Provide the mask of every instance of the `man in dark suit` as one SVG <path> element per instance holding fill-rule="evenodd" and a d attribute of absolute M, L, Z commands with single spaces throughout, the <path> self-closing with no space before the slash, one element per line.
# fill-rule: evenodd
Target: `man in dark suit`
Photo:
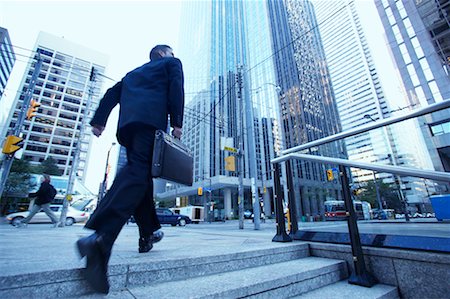
<path fill-rule="evenodd" d="M 81 257 L 87 256 L 87 265 L 85 271 L 85 277 L 93 288 L 98 292 L 109 293 L 109 285 L 107 277 L 107 267 L 113 244 L 126 221 L 133 215 L 139 228 L 140 237 L 139 242 L 139 252 L 147 252 L 152 248 L 152 244 L 158 241 L 163 236 L 153 233 L 160 228 L 153 201 L 153 186 L 151 172 L 152 156 L 156 129 L 166 130 L 169 116 L 173 136 L 181 138 L 184 106 L 183 72 L 181 61 L 174 57 L 172 49 L 166 45 L 158 45 L 150 51 L 150 61 L 128 73 L 122 80 L 107 91 L 101 101 L 91 122 L 94 136 L 100 136 L 104 129 L 109 115 L 113 108 L 119 103 L 120 108 L 117 134 L 118 142 L 127 148 L 127 164 L 117 176 L 111 188 L 86 224 L 87 228 L 95 230 L 93 235 L 78 240 L 77 244 Z"/>

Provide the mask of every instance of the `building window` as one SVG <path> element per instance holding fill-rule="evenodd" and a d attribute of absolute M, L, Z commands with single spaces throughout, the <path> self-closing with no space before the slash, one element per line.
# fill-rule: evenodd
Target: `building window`
<path fill-rule="evenodd" d="M 413 65 L 412 64 L 408 64 L 410 65 L 407 65 L 407 69 L 410 76 L 412 82 L 414 86 L 418 86 L 420 83 L 417 74 Z"/>
<path fill-rule="evenodd" d="M 426 99 L 425 95 L 421 86 L 419 86 L 415 88 L 415 92 L 418 100 L 421 105 L 421 106 L 425 107 L 429 104 L 428 103 Z"/>
<path fill-rule="evenodd" d="M 437 136 L 450 133 L 450 121 L 448 121 L 443 123 L 432 125 L 430 125 L 430 128 L 433 136 Z"/>
<path fill-rule="evenodd" d="M 396 40 L 398 44 L 399 44 L 403 43 L 403 39 L 400 31 L 397 25 L 393 25 L 395 26 L 392 26 L 392 29 Z"/>
<path fill-rule="evenodd" d="M 440 102 L 444 100 L 443 99 L 438 87 L 436 83 L 436 81 L 432 81 L 428 83 L 430 84 L 429 85 L 432 95 L 433 93 L 433 98 L 434 98 L 436 102 Z"/>
<path fill-rule="evenodd" d="M 406 64 L 407 64 L 411 63 L 411 59 L 405 44 L 403 43 L 399 45 L 399 48 L 400 50 L 405 63 Z"/>
<path fill-rule="evenodd" d="M 411 42 L 413 46 L 415 51 L 418 58 L 419 59 L 425 56 L 419 42 L 417 38 L 418 37 L 415 37 L 411 39 Z"/>
<path fill-rule="evenodd" d="M 402 1 L 397 1 L 396 5 L 397 5 L 398 10 L 401 17 L 403 19 L 407 17 L 407 14 L 403 5 Z"/>
<path fill-rule="evenodd" d="M 409 37 L 411 38 L 415 36 L 416 36 L 415 32 L 409 19 L 410 18 L 406 18 L 404 21 L 404 25 L 408 34 Z"/>
<path fill-rule="evenodd" d="M 421 66 L 427 81 L 430 81 L 434 79 L 433 75 L 430 69 L 430 67 L 428 63 L 426 58 L 424 56 L 423 58 L 419 60 L 419 62 Z"/>
<path fill-rule="evenodd" d="M 389 20 L 390 25 L 392 25 L 396 24 L 396 21 L 394 15 L 393 17 L 392 9 L 389 7 L 386 8 L 386 13 Z"/>

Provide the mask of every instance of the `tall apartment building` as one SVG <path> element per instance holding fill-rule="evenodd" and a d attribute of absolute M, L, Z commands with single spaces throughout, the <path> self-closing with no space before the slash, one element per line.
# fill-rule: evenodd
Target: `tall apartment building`
<path fill-rule="evenodd" d="M 5 87 L 13 67 L 16 60 L 16 56 L 11 41 L 9 34 L 7 29 L 0 27 L 0 100 L 4 92 Z"/>
<path fill-rule="evenodd" d="M 277 80 L 281 88 L 280 95 L 281 117 L 280 121 L 286 149 L 341 132 L 341 126 L 331 85 L 322 44 L 313 7 L 309 1 L 303 0 L 286 0 L 284 1 L 268 1 L 269 15 Z M 299 215 L 308 216 L 324 215 L 324 201 L 331 198 L 336 199 L 341 199 L 341 188 L 337 181 L 328 182 L 326 178 L 326 170 L 336 166 L 302 161 L 294 161 L 292 170 L 295 198 L 301 201 L 298 205 Z M 311 149 L 308 153 L 324 156 L 345 158 L 346 154 L 344 146 L 340 141 Z"/>
<path fill-rule="evenodd" d="M 314 1 L 313 3 L 316 13 L 328 68 L 339 113 L 343 132 L 366 124 L 370 122 L 392 117 L 392 110 L 383 90 L 377 69 L 371 53 L 356 5 L 355 0 L 348 0 L 344 1 Z M 372 163 L 392 165 L 411 164 L 411 153 L 399 151 L 399 142 L 410 142 L 404 138 L 397 138 L 391 127 L 385 127 L 344 139 L 345 141 L 349 160 Z M 375 174 L 369 170 L 352 168 L 352 176 L 354 183 L 358 184 L 373 180 L 375 175 L 377 179 L 382 179 L 386 183 L 396 182 L 397 188 L 401 191 L 404 198 L 415 198 L 418 189 L 423 183 L 415 178 L 395 176 L 387 173 L 381 173 Z"/>
<path fill-rule="evenodd" d="M 386 33 L 387 41 L 404 87 L 404 95 L 413 106 L 425 107 L 430 104 L 450 100 L 450 79 L 449 75 L 450 47 L 450 24 L 449 19 L 450 1 L 430 0 L 411 1 L 377 0 L 376 6 Z M 429 166 L 439 171 L 450 171 L 450 108 L 416 119 L 416 125 L 421 131 L 428 154 Z M 449 185 L 441 185 L 437 188 L 437 192 L 448 192 L 450 189 Z"/>
<path fill-rule="evenodd" d="M 90 75 L 93 67 L 97 73 L 104 73 L 107 62 L 107 57 L 100 53 L 51 34 L 40 32 L 35 45 L 34 51 L 21 83 L 19 91 L 25 92 L 35 69 L 38 53 L 43 61 L 33 93 L 33 99 L 41 104 L 36 117 L 25 121 L 23 128 L 24 150 L 23 157 L 30 160 L 31 164 L 37 164 L 50 157 L 57 161 L 57 165 L 63 175 L 68 175 L 71 169 L 72 162 L 76 147 L 79 138 L 82 120 L 88 99 L 91 96 L 91 104 L 89 108 L 88 119 L 92 117 L 93 112 L 98 103 L 102 81 L 102 77 L 96 75 L 95 80 L 90 81 Z M 81 151 L 77 174 L 83 181 L 88 159 L 91 140 L 91 130 L 85 130 L 81 143 Z M 8 121 L 10 129 L 14 127 L 24 99 L 24 93 L 18 93 L 12 108 Z"/>

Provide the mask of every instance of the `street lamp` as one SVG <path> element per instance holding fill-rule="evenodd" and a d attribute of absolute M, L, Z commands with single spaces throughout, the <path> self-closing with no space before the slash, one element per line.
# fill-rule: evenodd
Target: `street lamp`
<path fill-rule="evenodd" d="M 109 163 L 110 153 L 114 145 L 115 147 L 116 143 L 117 142 L 112 142 L 112 143 L 107 153 L 106 165 L 105 166 L 104 178 L 101 184 L 101 189 L 99 193 L 99 203 L 104 197 L 106 192 L 107 186 L 107 180 L 109 171 L 108 170 Z"/>

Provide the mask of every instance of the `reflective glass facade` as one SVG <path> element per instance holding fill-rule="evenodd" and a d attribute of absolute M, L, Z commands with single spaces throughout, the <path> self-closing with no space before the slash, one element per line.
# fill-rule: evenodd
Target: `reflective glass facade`
<path fill-rule="evenodd" d="M 327 68 L 324 52 L 313 7 L 309 1 L 299 1 L 268 1 L 270 21 L 277 80 L 281 88 L 280 104 L 281 110 L 281 124 L 285 146 L 289 148 L 338 133 L 341 129 L 340 122 Z M 341 199 L 340 186 L 337 181 L 328 182 L 326 178 L 326 170 L 336 166 L 305 162 L 294 162 L 293 171 L 295 194 L 297 199 L 301 199 L 299 207 L 300 215 L 309 216 L 323 216 L 324 208 L 323 202 L 327 199 Z M 346 157 L 345 149 L 341 143 L 324 145 L 308 152 L 312 154 L 333 157 Z"/>
<path fill-rule="evenodd" d="M 404 96 L 408 99 L 412 106 L 424 107 L 433 103 L 449 100 L 450 96 L 450 83 L 448 59 L 449 52 L 448 48 L 450 33 L 448 14 L 450 5 L 449 1 L 439 1 L 429 0 L 411 1 L 377 0 L 376 5 L 383 24 L 391 51 L 404 86 Z M 433 134 L 432 128 L 450 121 L 450 110 L 446 109 L 417 119 L 416 126 L 421 131 L 423 142 L 426 148 L 423 168 L 433 168 L 439 171 L 450 171 L 450 135 L 445 133 L 437 135 Z M 438 184 L 436 192 L 450 192 L 450 186 Z M 426 185 L 424 191 L 429 193 L 429 189 Z"/>
<path fill-rule="evenodd" d="M 257 193 L 267 201 L 267 210 L 271 208 L 270 199 L 272 195 L 272 177 L 270 160 L 281 147 L 281 140 L 278 121 L 278 91 L 272 59 L 265 59 L 272 55 L 268 15 L 266 3 L 262 1 L 197 1 L 184 3 L 182 8 L 180 49 L 176 51 L 183 63 L 185 75 L 186 103 L 183 140 L 190 148 L 194 155 L 194 182 L 205 187 L 212 186 L 212 198 L 219 203 L 219 209 L 225 193 L 230 192 L 233 204 L 232 210 L 237 210 L 237 199 L 238 173 L 225 170 L 225 158 L 232 154 L 223 150 L 223 138 L 232 139 L 230 146 L 237 148 L 239 134 L 238 121 L 241 117 L 244 124 L 244 181 L 246 205 L 251 205 L 250 194 L 250 177 L 256 177 Z M 241 66 L 243 77 L 242 90 L 237 82 L 237 72 Z M 197 203 L 202 200 L 193 198 L 190 202 Z"/>
<path fill-rule="evenodd" d="M 319 24 L 319 28 L 324 47 L 327 64 L 329 71 L 343 130 L 346 131 L 366 124 L 375 121 L 390 117 L 392 113 L 389 103 L 385 97 L 379 76 L 361 23 L 359 14 L 354 0 L 338 1 L 319 1 L 313 1 Z M 411 164 L 411 156 L 401 150 L 400 142 L 409 142 L 404 138 L 394 138 L 398 136 L 391 127 L 387 127 L 356 135 L 345 140 L 349 160 L 372 163 L 396 165 Z M 396 182 L 397 188 L 401 188 L 404 197 L 409 197 L 416 194 L 415 184 L 422 185 L 421 181 L 411 177 L 403 178 L 385 173 L 375 174 L 369 170 L 351 168 L 354 183 L 358 186 L 364 186 L 366 182 L 374 180 L 374 176 L 388 183 Z"/>

